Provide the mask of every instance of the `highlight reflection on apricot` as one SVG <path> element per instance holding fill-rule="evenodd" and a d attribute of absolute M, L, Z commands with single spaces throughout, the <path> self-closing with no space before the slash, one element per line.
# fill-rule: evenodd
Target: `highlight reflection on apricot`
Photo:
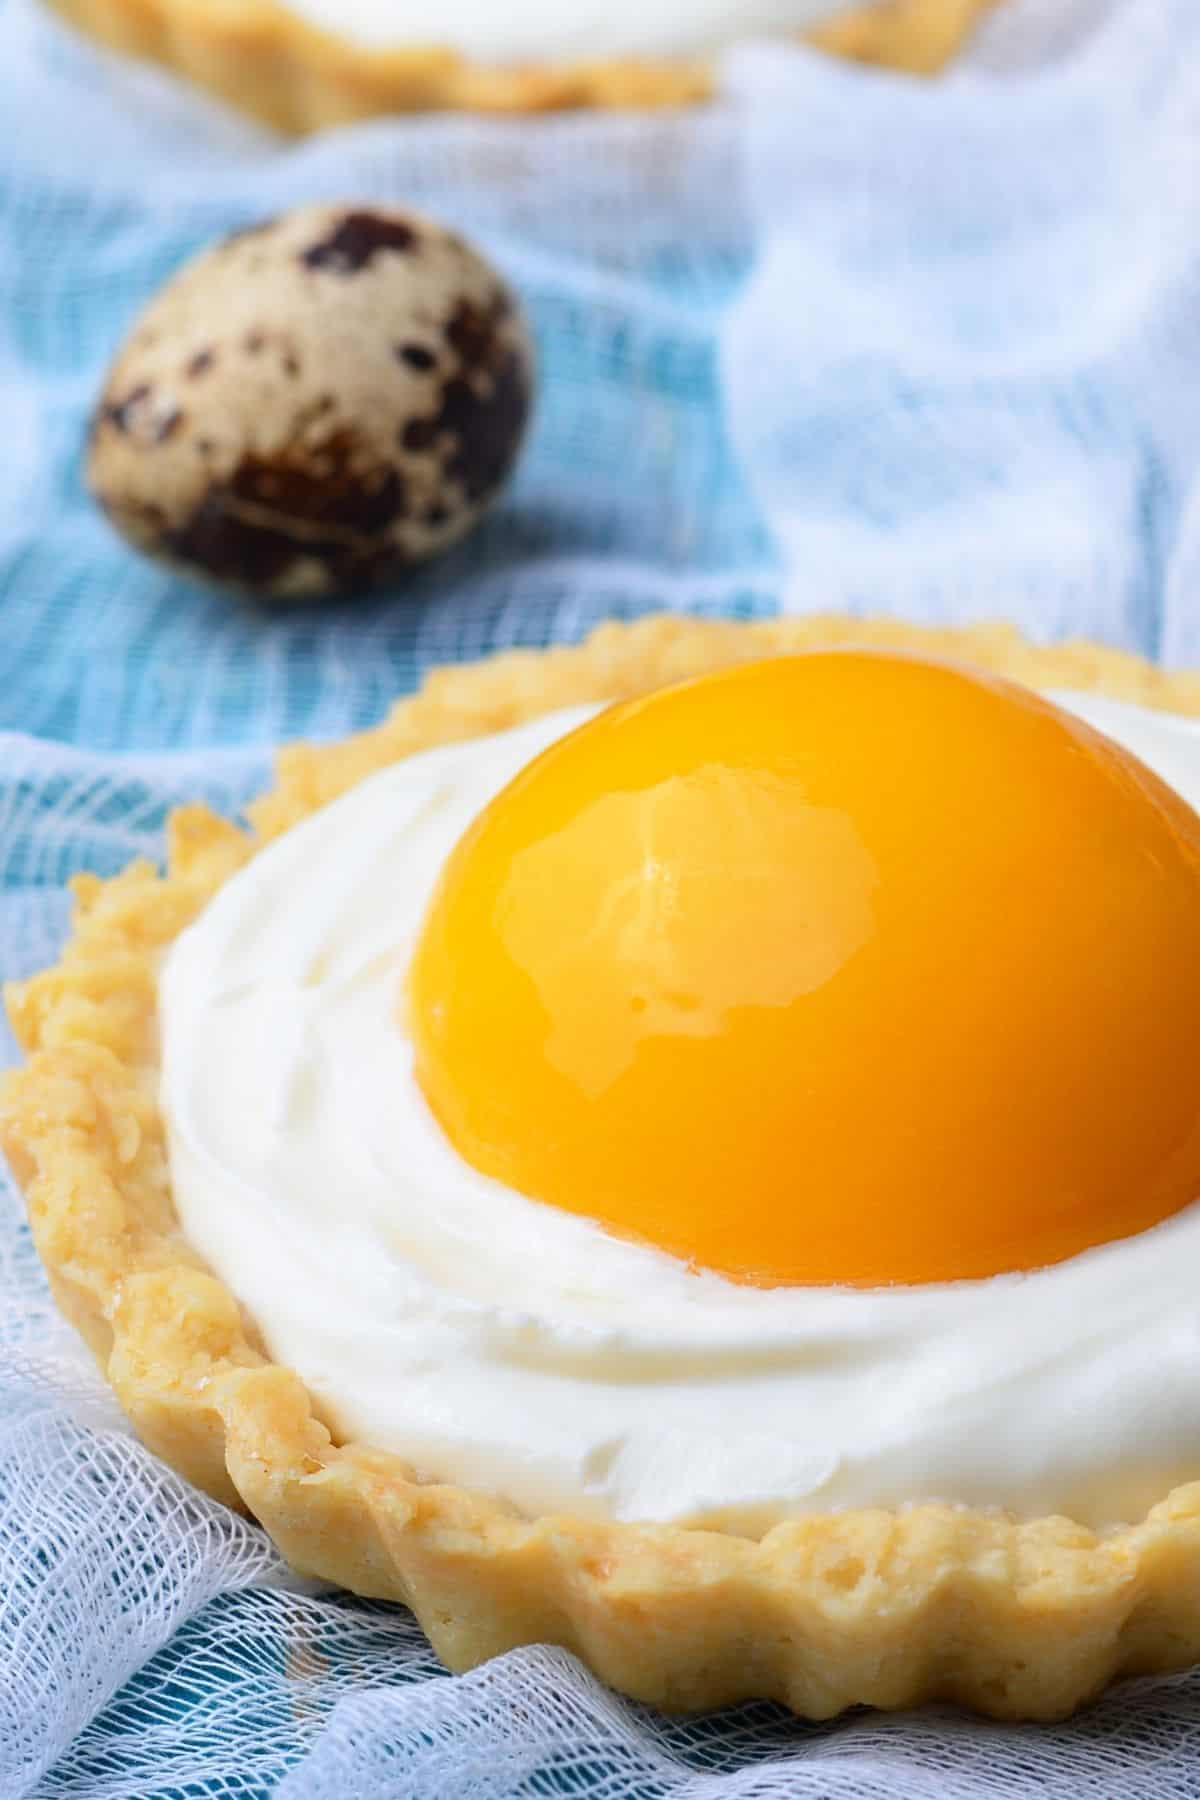
<path fill-rule="evenodd" d="M 1033 694 L 953 667 L 875 653 L 828 652 L 747 664 L 611 709 L 537 758 L 481 815 L 447 862 L 411 966 L 407 1012 L 421 1087 L 450 1140 L 467 1162 L 522 1192 L 738 1280 L 762 1285 L 922 1283 L 1034 1268 L 1148 1227 L 1200 1196 L 1200 818 L 1128 753 Z"/>

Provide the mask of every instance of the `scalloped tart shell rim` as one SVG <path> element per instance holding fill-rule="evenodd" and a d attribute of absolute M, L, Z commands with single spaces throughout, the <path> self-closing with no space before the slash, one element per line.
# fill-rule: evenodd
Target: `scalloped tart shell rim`
<path fill-rule="evenodd" d="M 484 1494 L 417 1482 L 401 1459 L 356 1443 L 334 1445 L 296 1373 L 271 1362 L 233 1295 L 186 1245 L 174 1216 L 161 1120 L 154 1099 L 156 966 L 172 939 L 258 847 L 378 768 L 434 744 L 485 734 L 568 704 L 625 697 L 738 660 L 838 643 L 946 654 L 1036 686 L 1096 691 L 1181 714 L 1200 714 L 1200 676 L 1170 675 L 1134 658 L 1084 643 L 1039 650 L 1003 626 L 944 631 L 834 617 L 720 625 L 662 617 L 601 629 L 585 644 L 438 670 L 378 728 L 335 745 L 284 750 L 275 789 L 254 805 L 245 831 L 197 806 L 171 816 L 167 873 L 141 862 L 111 881 L 77 878 L 74 933 L 58 966 L 8 991 L 9 1010 L 28 1062 L 0 1088 L 0 1128 L 57 1301 L 93 1349 L 124 1408 L 145 1443 L 200 1488 L 257 1516 L 294 1566 L 362 1593 L 410 1604 L 445 1662 L 459 1671 L 518 1645 L 546 1641 L 569 1648 L 620 1691 L 671 1709 L 701 1709 L 762 1696 L 818 1719 L 860 1702 L 895 1709 L 937 1697 L 1008 1719 L 1065 1717 L 1116 1675 L 1165 1671 L 1200 1661 L 1200 1483 L 1176 1489 L 1139 1524 L 1102 1536 L 1060 1517 L 1018 1523 L 1007 1516 L 929 1505 L 816 1516 L 782 1524 L 757 1541 L 713 1531 L 550 1517 L 529 1520 Z"/>
<path fill-rule="evenodd" d="M 57 12 L 89 36 L 118 51 L 161 64 L 279 130 L 302 133 L 383 114 L 439 110 L 523 114 L 579 108 L 652 109 L 691 104 L 713 96 L 713 73 L 707 61 L 634 59 L 497 67 L 475 63 L 445 48 L 370 49 L 308 23 L 276 0 L 49 0 Z M 920 74 L 934 74 L 953 58 L 981 13 L 997 0 L 870 0 L 842 11 L 830 0 L 831 17 L 806 34 L 811 42 L 832 54 Z"/>

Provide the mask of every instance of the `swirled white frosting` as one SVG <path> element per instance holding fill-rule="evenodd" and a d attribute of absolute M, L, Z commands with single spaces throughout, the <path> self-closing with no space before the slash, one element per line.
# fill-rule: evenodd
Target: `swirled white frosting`
<path fill-rule="evenodd" d="M 586 715 L 566 712 L 506 734 L 422 754 L 374 776 L 274 843 L 228 883 L 171 952 L 162 978 L 163 1090 L 174 1192 L 186 1234 L 254 1315 L 272 1353 L 301 1373 L 335 1433 L 399 1452 L 423 1475 L 501 1493 L 530 1514 L 560 1510 L 626 1519 L 708 1521 L 754 1532 L 791 1513 L 934 1498 L 1034 1515 L 1060 1510 L 1096 1526 L 1136 1517 L 1178 1481 L 1200 1476 L 1200 1204 L 1150 1231 L 1029 1275 L 942 1286 L 878 1291 L 742 1288 L 503 1188 L 465 1165 L 427 1112 L 397 1018 L 397 995 L 426 902 L 447 853 L 475 814 L 539 750 Z M 1200 726 L 1109 703 L 1058 697 L 1138 754 L 1194 804 L 1200 803 Z"/>
<path fill-rule="evenodd" d="M 448 46 L 472 58 L 499 64 L 533 60 L 542 62 L 703 54 L 720 49 L 735 39 L 793 31 L 836 10 L 837 0 L 651 0 L 498 0 L 448 0 L 434 9 L 418 0 L 291 0 L 292 9 L 314 24 L 368 48 Z"/>

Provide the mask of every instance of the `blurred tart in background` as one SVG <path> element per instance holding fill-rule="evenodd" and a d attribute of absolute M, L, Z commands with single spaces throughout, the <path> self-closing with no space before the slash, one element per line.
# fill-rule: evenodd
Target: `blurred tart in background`
<path fill-rule="evenodd" d="M 195 0 L 51 0 L 71 23 L 111 48 L 162 64 L 283 131 L 306 132 L 372 115 L 438 109 L 525 112 L 581 107 L 657 107 L 701 101 L 713 92 L 715 55 L 737 37 L 802 33 L 810 42 L 833 54 L 920 74 L 936 73 L 956 54 L 978 19 L 996 0 L 874 0 L 848 8 L 830 0 L 579 0 L 565 8 L 550 0 L 513 0 L 501 9 L 488 0 L 448 0 L 433 19 L 411 0 Z"/>

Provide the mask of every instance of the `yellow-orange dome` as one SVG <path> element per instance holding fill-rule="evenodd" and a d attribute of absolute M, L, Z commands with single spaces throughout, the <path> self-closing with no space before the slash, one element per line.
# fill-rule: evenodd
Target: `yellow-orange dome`
<path fill-rule="evenodd" d="M 747 664 L 609 710 L 538 757 L 483 813 L 447 862 L 412 963 L 406 1011 L 421 1088 L 451 1141 L 469 1164 L 523 1192 L 738 1280 L 762 1285 L 922 1283 L 1034 1268 L 1148 1227 L 1200 1196 L 1200 818 L 1132 756 L 1047 702 L 1006 683 L 941 664 L 873 653 L 829 652 Z"/>

